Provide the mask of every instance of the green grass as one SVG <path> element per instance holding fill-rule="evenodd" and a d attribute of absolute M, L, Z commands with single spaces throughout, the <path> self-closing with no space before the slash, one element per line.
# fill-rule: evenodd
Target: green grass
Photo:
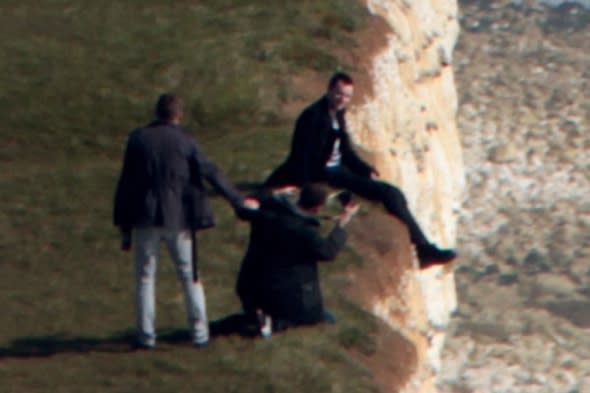
<path fill-rule="evenodd" d="M 352 64 L 342 64 L 334 54 L 340 48 L 355 44 L 354 33 L 366 23 L 366 12 L 353 0 L 300 1 L 282 4 L 275 1 L 154 1 L 78 1 L 54 0 L 21 2 L 4 0 L 0 4 L 0 98 L 1 115 L 0 236 L 2 319 L 0 326 L 0 384 L 2 392 L 255 392 L 373 392 L 372 376 L 348 355 L 349 349 L 370 355 L 374 350 L 375 321 L 343 297 L 347 283 L 342 273 L 347 265 L 360 263 L 350 249 L 336 263 L 322 269 L 326 301 L 340 319 L 337 325 L 293 330 L 267 341 L 230 337 L 216 339 L 208 349 L 196 351 L 185 342 L 163 341 L 155 353 L 128 352 L 127 339 L 133 325 L 131 256 L 118 250 L 118 235 L 111 223 L 111 202 L 128 131 L 150 120 L 153 102 L 159 93 L 173 90 L 187 99 L 187 123 L 211 157 L 237 182 L 260 182 L 286 154 L 293 119 L 285 117 L 281 107 L 291 99 L 290 76 L 311 71 L 328 75 L 336 69 L 354 69 Z M 200 235 L 202 267 L 211 320 L 239 311 L 239 304 L 233 290 L 237 271 L 246 246 L 248 226 L 236 220 L 226 203 L 217 198 L 213 202 L 219 226 Z M 185 317 L 180 288 L 169 259 L 164 253 L 158 276 L 158 325 L 163 331 L 184 329 Z"/>

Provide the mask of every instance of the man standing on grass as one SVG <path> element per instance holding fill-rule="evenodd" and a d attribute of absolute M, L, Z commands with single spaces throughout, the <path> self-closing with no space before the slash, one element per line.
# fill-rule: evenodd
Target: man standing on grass
<path fill-rule="evenodd" d="M 407 224 L 411 240 L 415 246 L 421 268 L 448 263 L 456 257 L 456 253 L 450 249 L 441 249 L 428 241 L 409 209 L 405 197 L 399 188 L 378 179 L 378 172 L 358 156 L 352 148 L 346 125 L 345 112 L 353 96 L 354 86 L 352 78 L 344 73 L 335 73 L 330 80 L 325 95 L 304 110 L 296 122 L 290 153 L 286 161 L 272 173 L 264 184 L 269 187 L 278 187 L 286 185 L 294 185 L 301 186 L 311 182 L 323 181 L 334 187 L 343 188 L 367 199 L 382 202 L 388 212 Z"/>
<path fill-rule="evenodd" d="M 179 124 L 183 115 L 183 101 L 177 96 L 165 94 L 159 97 L 155 109 L 156 120 L 144 127 L 135 130 L 129 135 L 123 165 L 116 192 L 114 204 L 114 224 L 119 227 L 122 237 L 122 250 L 130 250 L 132 237 L 135 251 L 135 272 L 136 288 L 135 297 L 137 344 L 140 348 L 152 348 L 156 345 L 155 320 L 155 280 L 160 242 L 164 240 L 175 263 L 178 276 L 183 287 L 190 330 L 193 344 L 198 347 L 206 345 L 209 339 L 209 334 L 204 291 L 196 270 L 193 272 L 196 245 L 191 240 L 191 232 L 214 226 L 213 213 L 208 203 L 203 183 L 204 178 L 238 210 L 244 207 L 244 198 L 204 154 L 191 136 Z"/>

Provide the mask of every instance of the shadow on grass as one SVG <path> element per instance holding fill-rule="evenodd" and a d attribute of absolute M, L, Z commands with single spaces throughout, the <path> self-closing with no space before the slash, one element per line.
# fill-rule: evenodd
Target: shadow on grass
<path fill-rule="evenodd" d="M 249 320 L 244 313 L 235 313 L 219 319 L 210 323 L 210 333 L 212 337 L 234 335 L 239 335 L 246 338 L 253 338 L 259 335 L 258 327 L 254 321 Z"/>
<path fill-rule="evenodd" d="M 99 352 L 116 353 L 133 351 L 133 340 L 134 334 L 130 331 L 126 331 L 107 338 L 88 337 L 84 336 L 76 337 L 70 337 L 61 334 L 44 336 L 19 338 L 15 340 L 8 346 L 0 347 L 0 359 L 11 358 L 44 357 L 62 353 L 76 353 Z"/>
<path fill-rule="evenodd" d="M 13 341 L 7 346 L 0 347 L 0 359 L 46 357 L 66 353 L 88 353 L 92 352 L 113 353 L 124 353 L 136 351 L 135 340 L 135 334 L 133 330 L 129 329 L 105 338 L 86 336 L 73 337 L 63 334 L 19 338 Z M 258 334 L 257 330 L 248 325 L 243 314 L 233 314 L 210 323 L 210 331 L 211 337 L 224 336 L 235 334 L 252 338 Z M 158 334 L 158 343 L 173 345 L 190 345 L 191 338 L 187 329 L 171 329 L 162 329 Z"/>

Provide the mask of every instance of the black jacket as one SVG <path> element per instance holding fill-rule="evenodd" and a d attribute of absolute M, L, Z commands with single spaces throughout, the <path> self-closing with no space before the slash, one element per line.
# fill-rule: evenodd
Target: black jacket
<path fill-rule="evenodd" d="M 273 172 L 266 182 L 267 186 L 273 187 L 288 184 L 301 185 L 312 182 L 325 180 L 325 166 L 331 154 L 336 136 L 332 128 L 332 124 L 329 112 L 329 105 L 328 98 L 324 96 L 304 110 L 297 119 L 291 145 L 290 153 L 286 161 Z M 359 157 L 353 150 L 347 130 L 344 111 L 338 111 L 336 116 L 340 129 L 341 140 L 340 145 L 342 164 L 354 173 L 364 177 L 369 177 L 373 168 Z"/>
<path fill-rule="evenodd" d="M 325 239 L 319 233 L 319 221 L 315 218 L 307 215 L 284 199 L 271 198 L 263 200 L 259 210 L 247 212 L 248 216 L 244 218 L 252 222 L 249 246 L 238 277 L 237 292 L 247 314 L 259 307 L 275 319 L 287 321 L 294 324 L 307 324 L 319 322 L 323 319 L 323 302 L 320 288 L 317 263 L 321 261 L 333 261 L 346 242 L 346 232 L 337 224 Z"/>
<path fill-rule="evenodd" d="M 128 231 L 137 226 L 155 226 L 171 229 L 202 229 L 214 226 L 214 217 L 208 202 L 202 179 L 204 178 L 236 208 L 241 207 L 242 197 L 234 187 L 223 175 L 213 163 L 209 161 L 191 136 L 180 126 L 165 122 L 155 121 L 147 126 L 133 131 L 129 136 L 122 170 L 118 183 L 114 200 L 114 224 L 124 231 Z"/>

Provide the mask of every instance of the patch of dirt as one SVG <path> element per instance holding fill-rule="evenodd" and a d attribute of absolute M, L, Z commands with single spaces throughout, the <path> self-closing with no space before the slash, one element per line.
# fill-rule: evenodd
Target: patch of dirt
<path fill-rule="evenodd" d="M 363 258 L 363 266 L 351 268 L 350 273 L 353 284 L 349 291 L 352 299 L 368 310 L 381 299 L 398 295 L 398 290 L 403 272 L 413 268 L 411 245 L 406 227 L 398 220 L 382 211 L 382 207 L 372 206 L 370 210 L 356 218 L 352 223 L 349 231 L 351 244 Z M 418 367 L 418 356 L 413 343 L 383 322 L 379 322 L 376 337 L 376 352 L 370 356 L 356 354 L 371 371 L 379 388 L 386 393 L 398 391 L 406 385 Z"/>
<path fill-rule="evenodd" d="M 416 350 L 413 344 L 397 332 L 393 331 L 390 327 L 380 322 L 377 329 L 376 352 L 370 356 L 357 353 L 353 353 L 352 356 L 359 360 L 367 366 L 373 375 L 376 385 L 382 393 L 398 392 L 404 387 L 415 372 L 417 367 L 418 357 Z"/>
<path fill-rule="evenodd" d="M 371 79 L 372 61 L 376 54 L 386 47 L 388 34 L 393 30 L 382 17 L 370 14 L 361 29 L 354 34 L 355 39 L 346 46 L 334 50 L 333 54 L 340 59 L 340 64 L 352 65 L 352 69 L 344 69 L 355 80 L 355 94 L 352 105 L 360 104 L 370 99 L 373 95 L 373 84 Z M 303 109 L 325 93 L 327 83 L 332 73 L 328 73 L 311 70 L 306 70 L 290 77 L 287 84 L 290 96 L 289 100 L 282 104 L 281 112 L 284 117 L 295 119 Z M 359 0 L 365 7 L 367 1 Z"/>
<path fill-rule="evenodd" d="M 376 205 L 374 209 L 355 218 L 350 228 L 351 242 L 354 247 L 363 257 L 364 265 L 360 270 L 352 272 L 355 276 L 355 287 L 353 291 L 353 296 L 361 301 L 365 305 L 373 305 L 376 300 L 395 295 L 403 272 L 412 269 L 412 251 L 407 228 L 398 219 L 380 211 L 381 207 Z"/>
<path fill-rule="evenodd" d="M 393 32 L 390 26 L 381 16 L 375 15 L 370 15 L 366 24 L 362 29 L 355 34 L 356 41 L 351 44 L 351 50 L 337 54 L 347 63 L 354 65 L 354 69 L 350 70 L 355 82 L 355 96 L 353 104 L 359 104 L 371 100 L 374 95 L 372 79 L 372 62 L 376 55 L 382 51 L 387 45 L 387 36 Z M 366 7 L 366 0 L 359 0 Z"/>

